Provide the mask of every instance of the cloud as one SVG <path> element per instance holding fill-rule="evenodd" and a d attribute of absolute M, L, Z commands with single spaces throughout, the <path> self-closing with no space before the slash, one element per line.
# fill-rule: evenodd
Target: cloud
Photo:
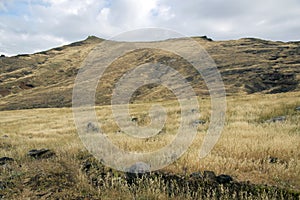
<path fill-rule="evenodd" d="M 243 37 L 259 37 L 265 39 L 288 41 L 291 40 L 299 40 L 300 26 L 299 27 L 300 11 L 300 1 L 296 0 L 267 0 L 263 1 L 255 0 L 250 1 L 230 0 L 184 0 L 112 0 L 0 0 L 0 53 L 11 55 L 22 53 L 31 53 L 36 51 L 43 50 L 70 42 L 83 39 L 89 35 L 95 35 L 101 37 L 108 38 L 122 32 L 134 29 L 148 27 L 158 27 L 172 29 L 186 35 L 206 35 L 216 40 L 235 39 Z"/>
<path fill-rule="evenodd" d="M 4 3 L 5 2 L 0 2 L 0 11 L 6 11 L 6 7 Z"/>

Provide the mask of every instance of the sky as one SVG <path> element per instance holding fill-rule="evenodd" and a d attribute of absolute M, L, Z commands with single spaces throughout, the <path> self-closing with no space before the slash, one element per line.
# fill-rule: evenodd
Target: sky
<path fill-rule="evenodd" d="M 214 40 L 222 40 L 237 39 L 247 37 L 253 37 L 270 40 L 281 41 L 300 41 L 300 0 L 0 0 L 0 54 L 12 55 L 39 52 L 48 49 L 84 39 L 88 36 L 91 35 L 107 39 L 120 33 L 136 29 L 152 27 L 170 29 L 187 36 L 201 36 L 205 35 Z"/>

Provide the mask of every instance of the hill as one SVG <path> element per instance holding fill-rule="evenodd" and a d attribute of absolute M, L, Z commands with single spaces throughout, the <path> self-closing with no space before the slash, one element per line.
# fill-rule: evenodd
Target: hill
<path fill-rule="evenodd" d="M 86 40 L 59 47 L 45 51 L 33 54 L 19 55 L 11 57 L 0 57 L 0 110 L 10 110 L 34 108 L 59 107 L 69 107 L 72 103 L 72 91 L 75 78 L 82 63 L 90 51 L 98 45 L 103 39 L 98 38 L 90 35 Z M 300 42 L 279 42 L 250 38 L 226 41 L 213 41 L 206 37 L 193 37 L 197 42 L 206 49 L 206 50 L 214 60 L 222 76 L 225 86 L 227 95 L 247 94 L 258 93 L 278 93 L 294 91 L 299 91 L 300 73 Z M 142 49 L 124 55 L 111 65 L 105 73 L 97 89 L 96 102 L 99 105 L 105 105 L 110 104 L 111 92 L 114 84 L 124 73 L 127 69 L 148 62 L 167 62 L 175 58 L 178 60 L 172 67 L 179 70 L 182 75 L 189 81 L 198 95 L 207 95 L 208 93 L 200 74 L 193 70 L 185 60 L 175 55 L 165 52 L 152 51 L 151 49 Z M 132 97 L 132 101 L 148 101 L 175 98 L 171 92 L 167 92 L 165 88 L 157 85 L 150 85 L 139 88 Z M 122 62 L 122 68 L 116 67 Z"/>

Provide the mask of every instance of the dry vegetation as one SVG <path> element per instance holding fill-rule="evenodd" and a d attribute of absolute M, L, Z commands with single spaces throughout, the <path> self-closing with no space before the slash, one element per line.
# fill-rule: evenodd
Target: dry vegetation
<path fill-rule="evenodd" d="M 59 199 L 133 199 L 173 199 L 192 198 L 192 193 L 185 189 L 175 196 L 168 194 L 167 190 L 159 180 L 143 180 L 137 185 L 128 186 L 123 179 L 117 176 L 118 172 L 112 171 L 104 167 L 107 172 L 104 176 L 116 177 L 109 179 L 103 178 L 103 184 L 96 186 L 93 182 L 93 177 L 82 171 L 82 164 L 88 156 L 77 134 L 73 119 L 72 110 L 68 108 L 47 108 L 26 110 L 6 111 L 0 111 L 0 155 L 14 158 L 14 162 L 0 166 L 0 195 L 7 199 L 38 199 L 42 198 Z M 238 181 L 249 181 L 260 185 L 265 184 L 276 186 L 287 190 L 300 191 L 300 112 L 294 109 L 300 105 L 300 92 L 295 92 L 276 94 L 258 94 L 227 97 L 228 106 L 225 126 L 221 137 L 214 149 L 206 158 L 199 160 L 198 154 L 208 123 L 199 126 L 198 134 L 190 148 L 179 160 L 162 170 L 184 176 L 197 171 L 211 170 L 219 174 L 228 174 Z M 150 139 L 133 139 L 122 133 L 118 133 L 118 128 L 112 119 L 110 106 L 97 107 L 98 120 L 103 124 L 102 129 L 114 143 L 124 149 L 132 151 L 150 151 L 164 146 L 166 142 L 173 138 L 177 128 L 177 121 L 180 113 L 177 101 L 166 101 L 162 103 L 168 109 L 168 119 L 162 133 Z M 146 125 L 149 121 L 145 108 L 149 107 L 149 103 L 131 105 L 131 114 L 137 117 L 139 125 Z M 52 158 L 38 160 L 30 158 L 26 155 L 29 149 L 49 148 L 55 152 L 56 156 Z M 201 119 L 209 120 L 210 102 L 207 98 L 199 98 L 201 110 Z M 266 119 L 284 114 L 287 118 L 286 122 L 266 123 Z M 245 196 L 245 199 L 268 198 L 267 194 L 261 193 L 259 197 Z M 229 193 L 225 187 L 222 199 L 230 199 Z M 270 157 L 277 158 L 275 163 L 270 162 Z M 211 198 L 217 199 L 216 194 L 212 193 Z"/>
<path fill-rule="evenodd" d="M 173 93 L 164 87 L 153 84 L 143 86 L 134 92 L 131 99 L 130 114 L 137 119 L 136 123 L 141 126 L 149 125 L 150 119 L 148 113 L 153 101 L 160 101 L 167 111 L 168 117 L 165 125 L 158 135 L 145 139 L 137 139 L 128 136 L 118 127 L 112 115 L 111 106 L 111 93 L 115 83 L 129 70 L 145 63 L 161 63 L 170 64 L 188 81 L 199 97 L 201 120 L 205 120 L 206 124 L 199 124 L 196 138 L 186 153 L 177 161 L 160 171 L 158 175 L 175 174 L 192 184 L 178 184 L 158 176 L 144 178 L 131 185 L 127 183 L 126 174 L 108 168 L 92 157 L 86 150 L 77 133 L 71 108 L 73 87 L 75 78 L 82 62 L 93 48 L 103 40 L 95 37 L 88 37 L 86 40 L 35 54 L 0 58 L 0 157 L 10 157 L 15 161 L 0 162 L 0 199 L 176 199 L 231 199 L 236 197 L 236 183 L 245 182 L 246 186 L 252 184 L 250 193 L 245 187 L 239 194 L 241 199 L 267 199 L 282 198 L 299 199 L 300 187 L 300 112 L 294 109 L 300 106 L 300 66 L 299 62 L 300 42 L 274 42 L 250 38 L 228 41 L 212 41 L 205 37 L 194 37 L 196 41 L 205 48 L 215 61 L 224 81 L 228 103 L 225 126 L 219 141 L 209 155 L 202 160 L 198 156 L 210 119 L 210 101 L 207 89 L 200 74 L 184 59 L 170 52 L 139 49 L 126 54 L 113 62 L 107 69 L 101 78 L 96 91 L 97 116 L 103 131 L 114 144 L 127 151 L 147 152 L 156 150 L 163 147 L 175 137 L 179 124 L 181 111 Z M 233 185 L 220 184 L 216 188 L 209 183 L 193 184 L 198 181 L 190 178 L 192 172 L 202 172 L 209 169 L 217 174 L 228 174 L 234 178 Z M 56 154 L 51 158 L 35 159 L 26 155 L 30 149 L 48 148 Z M 265 121 L 277 116 L 285 116 L 287 120 L 271 123 Z"/>
<path fill-rule="evenodd" d="M 20 109 L 37 108 L 67 107 L 71 106 L 72 92 L 75 78 L 82 62 L 93 48 L 95 48 L 103 40 L 95 37 L 88 37 L 86 40 L 50 50 L 29 55 L 20 55 L 12 57 L 0 58 L 0 110 L 16 110 Z M 300 73 L 300 42 L 276 42 L 250 38 L 227 41 L 212 41 L 206 38 L 196 37 L 194 39 L 204 48 L 214 60 L 222 76 L 226 89 L 228 95 L 240 93 L 242 94 L 259 92 L 264 93 L 278 93 L 292 91 L 299 91 Z M 125 55 L 112 64 L 103 76 L 102 81 L 98 86 L 96 99 L 96 103 L 100 105 L 109 105 L 112 88 L 113 84 L 126 72 L 133 67 L 146 63 L 161 63 L 169 65 L 179 72 L 183 77 L 187 79 L 198 95 L 208 94 L 201 75 L 185 60 L 177 55 L 167 52 L 145 49 L 140 49 Z M 136 94 L 139 99 L 146 100 L 151 100 L 159 98 L 170 99 L 172 96 L 160 87 L 142 87 L 140 95 Z"/>

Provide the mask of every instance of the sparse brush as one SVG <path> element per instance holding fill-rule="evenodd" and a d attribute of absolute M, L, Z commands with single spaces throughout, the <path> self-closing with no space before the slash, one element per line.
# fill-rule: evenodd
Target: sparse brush
<path fill-rule="evenodd" d="M 89 174 L 82 170 L 83 161 L 90 157 L 86 151 L 76 132 L 71 109 L 67 108 L 41 109 L 6 111 L 0 111 L 0 156 L 7 156 L 15 160 L 0 167 L 0 196 L 9 199 L 40 198 L 52 198 L 68 199 L 76 197 L 80 199 L 130 199 L 134 198 L 139 199 L 205 199 L 204 196 L 214 199 L 229 199 L 237 195 L 242 199 L 255 199 L 259 197 L 253 193 L 242 192 L 238 194 L 232 193 L 230 188 L 223 187 L 217 190 L 194 189 L 190 186 L 184 187 L 178 187 L 176 182 L 168 186 L 164 180 L 158 178 L 142 180 L 135 186 L 129 186 L 120 172 L 112 172 L 108 175 L 103 176 L 103 180 L 99 182 L 101 174 Z M 174 163 L 162 170 L 167 173 L 175 173 L 187 178 L 190 173 L 200 171 L 211 170 L 219 174 L 230 174 L 236 181 L 249 181 L 256 184 L 267 184 L 293 191 L 300 191 L 300 156 L 299 152 L 300 144 L 300 132 L 299 128 L 300 112 L 294 109 L 300 105 L 299 98 L 299 92 L 271 95 L 252 95 L 236 97 L 228 97 L 226 123 L 222 134 L 216 146 L 208 156 L 200 160 L 198 154 L 209 124 L 210 112 L 210 99 L 199 99 L 201 106 L 201 115 L 198 119 L 205 119 L 207 123 L 198 125 L 198 133 L 188 151 Z M 115 123 L 109 106 L 97 107 L 97 116 L 103 131 L 114 144 L 125 150 L 143 152 L 151 151 L 161 148 L 171 141 L 176 135 L 180 113 L 180 109 L 175 101 L 162 102 L 168 112 L 168 118 L 162 132 L 151 139 L 135 139 L 130 137 L 122 132 L 118 132 L 119 128 Z M 56 157 L 39 160 L 35 160 L 27 156 L 28 150 L 46 148 L 55 152 Z M 132 104 L 131 111 L 132 115 L 142 120 L 140 125 L 148 125 L 147 112 L 143 109 L 149 107 L 148 103 L 144 104 Z M 260 192 L 259 198 L 272 199 L 279 197 L 285 198 L 287 194 L 282 191 L 276 190 L 273 197 L 269 191 L 257 187 Z M 269 123 L 263 122 L 268 119 L 280 115 L 287 116 L 284 122 Z"/>

